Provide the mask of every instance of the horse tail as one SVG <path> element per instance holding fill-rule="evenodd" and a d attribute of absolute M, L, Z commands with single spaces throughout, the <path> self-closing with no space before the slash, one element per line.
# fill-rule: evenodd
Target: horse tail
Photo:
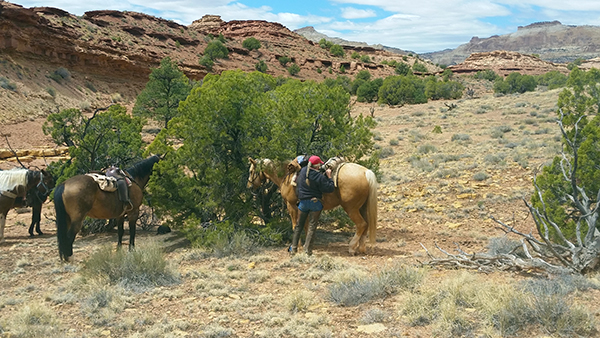
<path fill-rule="evenodd" d="M 368 228 L 369 240 L 371 244 L 375 244 L 376 240 L 377 220 L 377 194 L 378 184 L 376 176 L 371 170 L 367 170 L 365 174 L 369 185 L 369 194 L 366 202 L 367 208 L 367 222 Z"/>
<path fill-rule="evenodd" d="M 64 184 L 61 184 L 55 189 L 54 194 L 54 201 L 56 217 L 57 235 L 58 245 L 59 249 L 59 253 L 61 260 L 67 260 L 72 254 L 72 247 L 70 247 L 69 233 L 68 228 L 68 217 L 62 196 L 64 191 Z"/>

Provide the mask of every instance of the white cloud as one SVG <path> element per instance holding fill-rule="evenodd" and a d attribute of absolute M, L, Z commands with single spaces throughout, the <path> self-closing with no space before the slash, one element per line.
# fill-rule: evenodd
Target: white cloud
<path fill-rule="evenodd" d="M 346 7 L 341 9 L 341 14 L 342 18 L 347 19 L 358 19 L 371 17 L 375 17 L 376 15 L 375 11 L 371 10 L 358 9 L 351 7 Z"/>

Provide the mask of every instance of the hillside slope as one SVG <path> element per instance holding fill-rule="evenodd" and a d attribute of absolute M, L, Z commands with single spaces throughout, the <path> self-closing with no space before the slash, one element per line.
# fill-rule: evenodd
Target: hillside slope
<path fill-rule="evenodd" d="M 263 21 L 238 21 L 224 22 L 217 16 L 207 15 L 187 26 L 141 13 L 103 10 L 88 12 L 79 17 L 56 8 L 38 7 L 29 9 L 6 2 L 0 2 L 0 71 L 4 79 L 0 101 L 0 122 L 19 121 L 68 107 L 101 107 L 115 101 L 130 103 L 144 86 L 153 67 L 157 67 L 162 59 L 167 56 L 176 61 L 189 78 L 200 81 L 209 71 L 198 63 L 208 43 L 222 33 L 230 56 L 215 62 L 212 72 L 217 74 L 230 68 L 253 72 L 258 61 L 264 61 L 268 67 L 267 73 L 276 76 L 289 76 L 287 69 L 277 60 L 282 56 L 288 57 L 302 69 L 296 77 L 302 80 L 334 78 L 343 73 L 351 77 L 362 69 L 368 69 L 374 77 L 384 77 L 394 74 L 394 68 L 380 63 L 384 60 L 402 60 L 402 56 L 380 50 L 356 48 L 359 53 L 369 55 L 372 62 L 366 63 L 350 58 L 353 49 L 347 48 L 345 57 L 333 57 L 329 52 L 280 24 Z M 243 40 L 249 37 L 256 37 L 263 46 L 258 50 L 250 51 L 242 47 Z M 52 80 L 58 69 L 66 69 L 69 76 L 65 79 Z M 430 64 L 431 72 L 440 69 Z"/>

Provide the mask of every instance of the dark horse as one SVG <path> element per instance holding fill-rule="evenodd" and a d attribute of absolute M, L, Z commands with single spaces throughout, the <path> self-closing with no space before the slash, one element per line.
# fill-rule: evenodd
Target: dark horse
<path fill-rule="evenodd" d="M 73 254 L 73 243 L 77 234 L 81 229 L 83 220 L 86 216 L 99 219 L 117 219 L 118 231 L 118 246 L 121 247 L 124 230 L 123 226 L 125 215 L 124 205 L 119 199 L 117 191 L 109 192 L 101 190 L 93 178 L 87 175 L 78 175 L 68 179 L 56 188 L 54 194 L 54 201 L 56 213 L 57 235 L 60 258 L 68 262 Z M 137 163 L 124 171 L 133 182 L 129 188 L 129 195 L 133 209 L 126 211 L 129 224 L 129 250 L 133 249 L 135 244 L 135 225 L 139 215 L 139 211 L 143 198 L 143 189 L 149 180 L 154 164 L 160 160 L 159 156 L 155 155 Z"/>
<path fill-rule="evenodd" d="M 7 214 L 10 209 L 16 206 L 15 202 L 18 198 L 22 198 L 26 197 L 27 192 L 31 190 L 38 190 L 47 193 L 51 190 L 50 186 L 54 186 L 54 178 L 44 170 L 39 171 L 24 169 L 11 169 L 13 170 L 0 171 L 0 243 L 5 241 L 4 236 L 4 230 Z M 41 212 L 41 203 L 40 205 L 40 214 Z"/>
<path fill-rule="evenodd" d="M 14 204 L 14 208 L 25 207 L 32 207 L 32 220 L 29 229 L 30 238 L 34 236 L 34 227 L 37 234 L 40 235 L 44 235 L 40 228 L 42 208 L 43 204 L 47 199 L 52 190 L 55 186 L 54 178 L 49 174 L 44 174 L 44 178 L 48 178 L 46 184 L 42 181 L 35 187 L 28 190 L 25 197 L 16 197 Z"/>

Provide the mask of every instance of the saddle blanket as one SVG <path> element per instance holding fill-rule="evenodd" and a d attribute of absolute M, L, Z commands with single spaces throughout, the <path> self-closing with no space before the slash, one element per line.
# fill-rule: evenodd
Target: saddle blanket
<path fill-rule="evenodd" d="M 98 185 L 101 190 L 109 192 L 113 192 L 117 190 L 117 180 L 115 177 L 102 175 L 103 174 L 89 173 L 85 175 L 92 177 Z"/>
<path fill-rule="evenodd" d="M 18 186 L 23 186 L 24 188 L 27 184 L 27 169 L 16 168 L 10 170 L 0 171 L 0 193 L 12 198 L 18 196 L 10 192 Z"/>

